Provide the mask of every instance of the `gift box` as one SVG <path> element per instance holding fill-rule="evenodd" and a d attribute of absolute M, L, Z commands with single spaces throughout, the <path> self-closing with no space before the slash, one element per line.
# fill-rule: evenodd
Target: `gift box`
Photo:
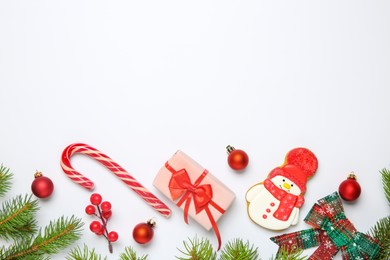
<path fill-rule="evenodd" d="M 165 164 L 160 170 L 154 180 L 153 185 L 172 201 L 174 201 L 179 207 L 183 209 L 185 222 L 188 223 L 188 215 L 190 216 L 207 230 L 214 229 L 215 233 L 219 236 L 218 229 L 216 223 L 231 205 L 235 198 L 235 194 L 226 186 L 222 183 L 203 167 L 182 151 L 177 151 Z"/>

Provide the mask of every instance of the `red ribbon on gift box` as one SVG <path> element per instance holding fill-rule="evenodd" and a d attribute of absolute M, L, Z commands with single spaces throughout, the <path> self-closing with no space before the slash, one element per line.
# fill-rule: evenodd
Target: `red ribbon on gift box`
<path fill-rule="evenodd" d="M 177 202 L 177 206 L 181 207 L 181 206 L 185 201 L 184 212 L 184 220 L 188 225 L 188 214 L 190 205 L 192 200 L 194 201 L 195 211 L 197 215 L 204 210 L 208 217 L 218 240 L 218 251 L 221 246 L 221 238 L 219 230 L 215 220 L 209 208 L 209 204 L 224 215 L 225 210 L 222 208 L 212 200 L 213 196 L 213 192 L 211 184 L 200 184 L 209 172 L 205 169 L 193 184 L 188 173 L 185 169 L 181 169 L 177 171 L 170 166 L 168 162 L 166 162 L 165 166 L 172 174 L 169 184 L 169 188 L 172 200 L 181 199 Z"/>

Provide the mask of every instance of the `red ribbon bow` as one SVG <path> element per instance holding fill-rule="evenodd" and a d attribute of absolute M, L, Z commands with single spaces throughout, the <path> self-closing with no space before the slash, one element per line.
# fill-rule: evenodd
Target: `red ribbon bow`
<path fill-rule="evenodd" d="M 168 185 L 172 199 L 173 200 L 180 198 L 176 205 L 180 207 L 185 201 L 184 212 L 184 220 L 188 225 L 188 217 L 189 207 L 193 198 L 196 214 L 199 214 L 204 209 L 208 217 L 218 240 L 218 251 L 221 246 L 221 239 L 219 231 L 215 220 L 208 206 L 211 205 L 216 209 L 223 214 L 226 211 L 222 208 L 212 200 L 213 196 L 212 186 L 209 184 L 200 184 L 209 172 L 205 169 L 203 172 L 194 183 L 192 183 L 188 173 L 185 169 L 181 169 L 177 171 L 174 169 L 166 162 L 165 166 L 172 174 L 171 178 Z"/>

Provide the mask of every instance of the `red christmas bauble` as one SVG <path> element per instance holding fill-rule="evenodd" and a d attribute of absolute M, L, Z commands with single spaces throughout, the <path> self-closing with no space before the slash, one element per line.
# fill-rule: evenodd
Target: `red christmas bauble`
<path fill-rule="evenodd" d="M 227 146 L 228 158 L 228 163 L 231 168 L 239 171 L 245 169 L 249 162 L 249 158 L 246 152 L 242 150 L 238 149 L 236 149 L 233 147 L 229 145 Z"/>
<path fill-rule="evenodd" d="M 357 199 L 360 196 L 361 192 L 361 187 L 359 183 L 357 182 L 356 177 L 352 172 L 348 177 L 347 180 L 345 180 L 340 184 L 339 189 L 339 193 L 342 199 L 346 200 L 347 201 L 353 201 Z"/>
<path fill-rule="evenodd" d="M 141 223 L 135 226 L 133 230 L 133 237 L 136 242 L 140 244 L 145 244 L 149 242 L 150 242 L 153 237 L 154 233 L 153 227 L 155 226 L 155 222 L 151 220 L 148 220 L 147 223 Z"/>
<path fill-rule="evenodd" d="M 37 172 L 35 175 L 35 178 L 33 182 L 32 183 L 31 188 L 34 195 L 40 198 L 48 198 L 52 193 L 54 189 L 54 185 L 52 181 L 47 177 L 43 176 L 41 172 Z"/>

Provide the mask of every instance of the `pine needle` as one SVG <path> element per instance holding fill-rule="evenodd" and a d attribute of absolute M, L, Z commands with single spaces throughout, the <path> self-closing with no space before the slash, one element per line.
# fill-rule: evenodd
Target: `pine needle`
<path fill-rule="evenodd" d="M 72 216 L 70 219 L 62 217 L 55 221 L 51 221 L 47 227 L 45 227 L 44 231 L 40 230 L 35 238 L 31 237 L 21 242 L 16 242 L 7 249 L 3 250 L 2 254 L 0 255 L 0 259 L 6 260 L 37 259 L 43 259 L 50 255 L 56 254 L 80 238 L 81 234 L 81 228 L 83 224 L 81 220 Z"/>
<path fill-rule="evenodd" d="M 19 195 L 12 199 L 3 203 L 0 212 L 0 237 L 6 240 L 15 239 L 21 239 L 32 234 L 36 232 L 37 229 L 35 215 L 38 209 L 38 201 L 32 199 L 32 196 L 24 195 L 26 196 Z"/>
<path fill-rule="evenodd" d="M 125 248 L 125 252 L 120 254 L 120 260 L 146 260 L 148 255 L 143 255 L 139 257 L 137 255 L 134 249 L 130 246 Z"/>
<path fill-rule="evenodd" d="M 95 252 L 95 249 L 89 250 L 87 246 L 87 245 L 84 244 L 83 248 L 77 247 L 71 250 L 66 258 L 68 260 L 107 260 L 107 259 L 106 255 L 104 258 L 99 254 Z M 120 254 L 119 259 L 122 260 L 145 260 L 147 259 L 147 255 L 145 255 L 138 257 L 134 249 L 130 246 L 129 247 L 125 247 L 125 252 Z"/>
<path fill-rule="evenodd" d="M 290 252 L 284 248 L 282 246 L 278 252 L 276 258 L 273 260 L 304 260 L 308 258 L 306 256 L 302 256 L 303 251 L 302 250 L 298 250 L 291 252 Z"/>
<path fill-rule="evenodd" d="M 369 235 L 370 235 L 381 243 L 381 248 L 379 252 L 377 260 L 378 259 L 382 260 L 380 259 L 386 260 L 390 259 L 390 216 L 378 220 L 374 227 L 370 228 Z"/>
<path fill-rule="evenodd" d="M 71 250 L 71 251 L 66 258 L 68 260 L 105 260 L 108 258 L 106 257 L 102 258 L 102 256 L 96 253 L 95 250 L 96 249 L 89 250 L 86 244 L 85 246 L 85 243 L 82 250 L 79 246 Z"/>
<path fill-rule="evenodd" d="M 0 197 L 4 196 L 10 189 L 11 187 L 11 181 L 13 176 L 11 172 L 10 174 L 9 168 L 7 168 L 2 165 L 0 167 Z"/>
<path fill-rule="evenodd" d="M 193 239 L 189 239 L 189 241 L 183 241 L 183 243 L 185 250 L 177 249 L 185 256 L 181 257 L 176 257 L 177 259 L 182 260 L 216 260 L 216 253 L 213 248 L 209 240 L 205 238 L 199 239 L 196 237 Z"/>
<path fill-rule="evenodd" d="M 237 238 L 232 241 L 229 241 L 225 246 L 221 253 L 220 260 L 249 260 L 247 259 L 254 260 L 258 260 L 260 259 L 258 253 L 258 248 L 254 248 L 254 246 L 249 244 L 248 240 L 245 244 L 242 239 L 238 238 Z"/>
<path fill-rule="evenodd" d="M 385 168 L 380 171 L 380 172 L 382 176 L 382 181 L 385 194 L 386 197 L 388 201 L 388 202 L 390 206 L 390 170 L 389 170 Z"/>

